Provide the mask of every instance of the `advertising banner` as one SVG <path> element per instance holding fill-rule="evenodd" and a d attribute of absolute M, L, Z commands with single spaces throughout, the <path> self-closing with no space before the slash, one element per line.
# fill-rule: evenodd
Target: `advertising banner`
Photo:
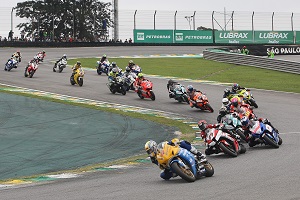
<path fill-rule="evenodd" d="M 173 43 L 173 30 L 141 30 L 135 29 L 134 32 L 134 42 L 137 43 Z"/>
<path fill-rule="evenodd" d="M 254 43 L 265 44 L 293 44 L 294 42 L 294 32 L 292 31 L 255 31 L 254 34 Z"/>
<path fill-rule="evenodd" d="M 239 44 L 240 43 L 242 44 L 253 43 L 253 35 L 252 31 L 215 31 L 215 43 L 235 44 Z"/>
<path fill-rule="evenodd" d="M 208 30 L 175 30 L 174 33 L 174 43 L 201 43 L 212 44 L 213 42 L 213 38 L 212 31 Z"/>
<path fill-rule="evenodd" d="M 295 37 L 295 42 L 296 44 L 300 44 L 300 31 L 295 31 L 296 39 Z"/>

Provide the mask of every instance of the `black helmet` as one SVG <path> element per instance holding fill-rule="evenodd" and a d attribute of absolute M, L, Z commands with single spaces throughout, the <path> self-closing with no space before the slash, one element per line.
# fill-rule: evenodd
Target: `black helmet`
<path fill-rule="evenodd" d="M 77 65 L 81 65 L 81 62 L 79 61 L 76 62 Z"/>
<path fill-rule="evenodd" d="M 112 62 L 112 66 L 115 67 L 116 66 L 116 62 Z"/>

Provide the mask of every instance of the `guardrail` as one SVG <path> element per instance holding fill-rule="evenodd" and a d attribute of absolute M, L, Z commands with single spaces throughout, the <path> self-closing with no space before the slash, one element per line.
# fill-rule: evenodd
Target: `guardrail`
<path fill-rule="evenodd" d="M 300 63 L 297 62 L 271 58 L 261 57 L 262 56 L 245 55 L 236 53 L 232 53 L 220 50 L 205 50 L 203 51 L 203 55 L 204 59 L 206 59 L 220 62 L 224 62 L 233 64 L 250 66 L 267 69 L 272 70 L 297 74 L 300 74 Z"/>

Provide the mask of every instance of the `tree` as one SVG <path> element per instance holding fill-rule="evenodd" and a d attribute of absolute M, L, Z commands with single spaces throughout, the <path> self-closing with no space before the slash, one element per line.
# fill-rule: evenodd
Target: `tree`
<path fill-rule="evenodd" d="M 17 24 L 17 27 L 21 30 L 26 32 L 26 35 L 35 35 L 41 30 L 48 33 L 54 32 L 54 36 L 58 38 L 62 35 L 65 37 L 74 36 L 80 39 L 94 40 L 95 37 L 99 37 L 106 34 L 106 30 L 102 30 L 104 21 L 107 27 L 114 27 L 110 17 L 111 9 L 111 3 L 106 3 L 95 0 L 43 0 L 32 1 L 19 2 L 15 8 L 17 17 L 29 19 L 29 22 Z"/>

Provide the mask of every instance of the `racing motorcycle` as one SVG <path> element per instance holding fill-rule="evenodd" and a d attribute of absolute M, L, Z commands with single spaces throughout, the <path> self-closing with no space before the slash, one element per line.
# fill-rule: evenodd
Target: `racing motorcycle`
<path fill-rule="evenodd" d="M 131 70 L 131 71 L 137 75 L 142 72 L 142 70 L 140 66 L 138 65 L 134 65 Z"/>
<path fill-rule="evenodd" d="M 236 113 L 230 113 L 228 114 L 227 114 L 221 118 L 220 122 L 226 126 L 224 127 L 231 127 L 233 128 L 229 130 L 229 133 L 232 134 L 238 135 L 242 141 L 247 142 L 247 139 L 242 128 L 242 124 L 240 119 Z"/>
<path fill-rule="evenodd" d="M 112 81 L 109 83 L 107 83 L 108 88 L 110 89 L 111 93 L 115 94 L 117 92 L 123 94 L 121 95 L 126 95 L 126 87 L 124 85 L 124 77 L 120 76 L 118 76 L 117 75 L 116 80 Z"/>
<path fill-rule="evenodd" d="M 75 73 L 71 75 L 70 80 L 71 85 L 75 85 L 76 84 L 80 86 L 80 88 L 83 84 L 84 70 L 81 68 L 77 68 L 79 69 L 76 69 Z"/>
<path fill-rule="evenodd" d="M 251 92 L 250 93 L 250 89 L 244 89 L 239 92 L 239 96 L 242 96 L 243 97 L 243 101 L 251 106 L 256 107 L 254 108 L 258 108 L 258 106 Z"/>
<path fill-rule="evenodd" d="M 10 58 L 12 59 L 9 59 L 5 65 L 4 69 L 5 71 L 9 71 L 14 68 L 17 68 L 18 64 L 18 60 L 14 57 Z"/>
<path fill-rule="evenodd" d="M 25 69 L 24 76 L 27 77 L 32 78 L 38 68 L 38 63 L 36 62 L 29 62 L 26 68 Z"/>
<path fill-rule="evenodd" d="M 60 74 L 67 65 L 67 60 L 65 59 L 60 60 L 57 64 L 56 62 L 53 68 L 53 72 L 54 72 L 58 71 Z"/>
<path fill-rule="evenodd" d="M 201 163 L 196 159 L 194 154 L 183 148 L 178 145 L 172 145 L 167 142 L 163 142 L 158 144 L 157 149 L 157 160 L 159 164 L 170 170 L 177 175 L 188 182 L 193 182 L 197 179 L 203 176 L 207 177 L 211 177 L 214 173 L 214 169 L 212 165 L 207 161 Z"/>
<path fill-rule="evenodd" d="M 253 121 L 253 120 L 251 120 L 252 122 L 249 123 L 254 123 L 252 127 L 250 128 L 249 129 L 253 138 L 254 138 L 254 142 L 249 141 L 249 146 L 252 147 L 257 144 L 262 144 L 269 145 L 275 148 L 280 148 L 278 147 L 282 144 L 282 140 L 280 136 L 279 135 L 278 131 L 277 131 L 268 124 L 266 124 L 257 120 Z"/>
<path fill-rule="evenodd" d="M 131 72 L 127 75 L 126 76 L 123 72 L 122 76 L 124 77 L 124 86 L 126 87 L 126 91 L 132 90 L 136 89 L 134 87 L 134 83 L 136 79 L 136 74 Z"/>
<path fill-rule="evenodd" d="M 38 60 L 38 62 L 43 62 L 43 60 L 46 55 L 42 53 L 38 53 L 35 57 L 34 59 Z"/>
<path fill-rule="evenodd" d="M 199 109 L 203 110 L 207 110 L 211 112 L 214 112 L 214 110 L 209 103 L 207 96 L 203 93 L 199 91 L 196 91 L 192 100 L 192 102 L 190 99 L 190 103 L 191 107 L 199 108 Z"/>
<path fill-rule="evenodd" d="M 141 99 L 148 98 L 150 98 L 153 102 L 155 99 L 155 95 L 153 91 L 152 92 L 153 83 L 151 81 L 147 80 L 143 80 L 141 83 L 141 88 L 140 90 L 136 90 L 136 91 L 138 95 Z"/>
<path fill-rule="evenodd" d="M 208 133 L 206 133 L 206 136 L 203 136 L 207 147 L 208 148 L 213 152 L 216 154 L 223 152 L 223 153 L 232 157 L 237 157 L 238 155 L 246 152 L 246 149 L 244 145 L 240 143 L 239 142 L 238 138 L 240 138 L 232 134 L 231 134 L 227 132 L 233 129 L 233 128 L 229 126 L 221 125 L 221 127 L 217 128 L 213 128 L 209 129 Z"/>
<path fill-rule="evenodd" d="M 178 84 L 174 89 L 173 93 L 175 94 L 173 95 L 169 95 L 170 98 L 173 98 L 179 102 L 184 102 L 189 103 L 189 98 L 188 96 L 185 88 L 184 85 Z"/>
<path fill-rule="evenodd" d="M 110 65 L 109 61 L 105 61 L 101 63 L 100 61 L 97 61 L 96 70 L 97 68 L 97 74 L 100 75 L 103 73 L 104 73 L 108 76 L 109 71 L 110 67 Z"/>

